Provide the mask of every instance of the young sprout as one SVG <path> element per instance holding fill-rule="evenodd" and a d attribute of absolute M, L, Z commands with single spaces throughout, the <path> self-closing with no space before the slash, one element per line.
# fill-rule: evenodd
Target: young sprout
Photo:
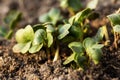
<path fill-rule="evenodd" d="M 112 14 L 107 16 L 111 23 L 112 29 L 113 29 L 114 39 L 113 45 L 117 50 L 118 45 L 117 47 L 118 38 L 119 40 L 120 28 L 120 13 L 114 13 Z"/>
<path fill-rule="evenodd" d="M 14 30 L 18 21 L 19 21 L 21 17 L 21 13 L 18 11 L 12 11 L 10 12 L 9 12 L 7 16 L 4 18 L 4 22 L 9 26 L 9 32 L 4 36 L 8 39 L 10 39 L 12 36 Z"/>
<path fill-rule="evenodd" d="M 47 22 L 51 22 L 52 24 L 56 25 L 56 23 L 62 19 L 62 16 L 60 14 L 60 10 L 56 8 L 52 8 L 48 13 L 44 14 L 43 15 L 39 17 L 39 21 L 43 23 Z"/>

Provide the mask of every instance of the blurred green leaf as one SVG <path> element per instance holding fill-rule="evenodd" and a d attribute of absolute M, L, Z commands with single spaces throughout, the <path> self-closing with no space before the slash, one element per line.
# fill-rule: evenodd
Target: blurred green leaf
<path fill-rule="evenodd" d="M 36 45 L 31 45 L 33 46 L 29 49 L 29 53 L 35 53 L 39 51 L 43 46 L 43 43 Z"/>
<path fill-rule="evenodd" d="M 74 61 L 75 55 L 74 53 L 70 55 L 63 63 L 64 65 L 68 64 L 73 61 Z"/>
<path fill-rule="evenodd" d="M 115 13 L 107 16 L 110 21 L 113 25 L 113 26 L 116 25 L 120 25 L 120 13 Z"/>
<path fill-rule="evenodd" d="M 71 35 L 76 39 L 83 39 L 83 32 L 79 25 L 73 25 L 71 26 L 69 32 L 70 30 L 70 35 Z"/>
<path fill-rule="evenodd" d="M 79 12 L 74 16 L 69 19 L 69 23 L 72 24 L 77 22 L 78 23 L 84 22 L 82 21 L 89 16 L 92 11 L 90 8 L 87 8 Z"/>
<path fill-rule="evenodd" d="M 17 53 L 21 53 L 20 52 L 24 54 L 25 53 L 28 51 L 31 45 L 31 40 L 30 42 L 24 43 L 19 43 L 15 45 L 14 44 L 13 51 L 13 52 Z"/>
<path fill-rule="evenodd" d="M 93 37 L 96 42 L 98 42 L 102 41 L 103 38 L 105 34 L 104 31 L 104 27 L 107 27 L 105 26 L 101 27 L 100 27 L 97 32 L 95 36 Z"/>
<path fill-rule="evenodd" d="M 40 29 L 38 29 L 35 33 L 33 43 L 33 45 L 38 45 L 44 42 L 44 39 L 46 39 L 47 35 L 45 31 L 46 30 Z"/>
<path fill-rule="evenodd" d="M 86 38 L 83 42 L 83 44 L 86 50 L 86 52 L 90 59 L 92 59 L 95 64 L 98 64 L 99 60 L 100 61 L 102 54 L 102 50 L 101 49 L 104 45 L 103 44 L 99 44 L 94 41 L 94 39 L 90 38 Z"/>
<path fill-rule="evenodd" d="M 69 30 L 71 26 L 70 24 L 66 24 L 64 25 L 60 28 L 59 28 L 58 32 L 59 30 L 59 34 L 58 39 L 62 39 L 67 35 L 69 34 Z"/>
<path fill-rule="evenodd" d="M 10 29 L 14 29 L 16 27 L 16 23 L 20 20 L 21 16 L 21 13 L 18 11 L 10 11 L 6 17 L 4 18 L 4 22 L 9 25 Z"/>
<path fill-rule="evenodd" d="M 47 37 L 48 43 L 48 48 L 49 46 L 50 48 L 53 43 L 53 38 L 52 33 L 47 33 Z"/>
<path fill-rule="evenodd" d="M 83 45 L 79 42 L 72 42 L 67 46 L 74 52 L 72 53 L 83 55 L 84 51 L 84 49 Z"/>
<path fill-rule="evenodd" d="M 60 10 L 56 8 L 52 8 L 48 13 L 44 14 L 43 15 L 39 17 L 39 21 L 42 22 L 51 22 L 55 25 L 61 18 L 62 20 L 62 16 L 60 14 Z"/>
<path fill-rule="evenodd" d="M 120 34 L 120 25 L 115 25 L 113 28 L 114 32 L 116 32 Z"/>

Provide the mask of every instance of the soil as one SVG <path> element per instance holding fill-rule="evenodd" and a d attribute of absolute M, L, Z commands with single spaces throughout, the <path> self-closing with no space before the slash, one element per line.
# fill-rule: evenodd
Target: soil
<path fill-rule="evenodd" d="M 61 58 L 61 59 L 55 62 L 50 61 L 47 59 L 47 55 L 44 50 L 42 50 L 39 52 L 35 54 L 24 54 L 26 55 L 21 54 L 17 54 L 13 53 L 12 48 L 15 43 L 14 36 L 11 40 L 1 39 L 0 40 L 0 80 L 120 80 L 120 48 L 119 46 L 117 50 L 114 50 L 110 51 L 109 47 L 104 47 L 103 50 L 103 56 L 100 62 L 100 64 L 96 65 L 95 65 L 91 63 L 89 69 L 88 67 L 85 71 L 81 71 L 78 69 L 74 69 L 74 68 L 69 66 L 69 65 L 66 66 L 62 64 L 64 60 L 64 59 Z M 13 10 L 19 10 L 22 12 L 23 16 L 21 21 L 19 24 L 18 28 L 22 28 L 21 27 L 26 25 L 27 24 L 34 24 L 38 23 L 38 17 L 43 14 L 45 13 L 53 7 L 59 7 L 59 4 L 57 0 L 23 0 L 25 2 L 20 2 L 21 0 L 15 1 L 17 0 L 0 0 L 0 23 L 1 25 L 5 25 L 2 20 L 6 15 L 8 11 Z M 106 17 L 108 15 L 115 12 L 120 6 L 120 2 L 119 0 L 115 3 L 113 3 L 113 0 L 108 0 L 110 1 L 101 0 L 100 4 L 99 5 L 95 11 L 99 13 L 100 15 L 101 16 L 97 19 L 91 22 L 91 25 L 94 27 L 99 27 L 106 24 L 108 25 L 108 29 L 110 27 L 109 23 Z M 82 0 L 84 7 L 89 0 Z M 113 36 L 110 35 L 112 40 Z M 63 14 L 67 14 L 66 12 Z"/>

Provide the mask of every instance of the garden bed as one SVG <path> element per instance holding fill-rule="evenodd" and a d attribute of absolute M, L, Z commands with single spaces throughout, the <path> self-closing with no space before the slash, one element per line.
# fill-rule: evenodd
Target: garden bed
<path fill-rule="evenodd" d="M 112 49 L 114 50 L 110 51 L 109 47 L 105 47 L 101 50 L 103 51 L 102 59 L 101 59 L 99 64 L 97 65 L 95 65 L 91 63 L 89 67 L 86 70 L 82 71 L 78 69 L 75 69 L 69 65 L 63 65 L 63 63 L 65 60 L 62 55 L 60 57 L 62 58 L 55 62 L 53 62 L 50 60 L 48 60 L 47 55 L 43 49 L 38 52 L 34 54 L 27 54 L 13 53 L 12 48 L 15 44 L 16 42 L 14 37 L 13 36 L 11 40 L 1 39 L 0 40 L 0 79 L 5 80 L 119 80 L 120 78 L 120 50 L 119 46 L 120 44 L 118 44 L 118 49 Z M 35 0 L 30 2 L 30 0 L 25 0 L 23 5 L 21 7 L 21 3 L 15 0 L 10 0 L 8 1 L 4 0 L 0 0 L 0 9 L 2 10 L 7 8 L 9 10 L 8 11 L 14 9 L 20 10 L 23 14 L 22 20 L 21 21 L 18 25 L 18 27 L 16 30 L 20 28 L 25 26 L 26 24 L 30 24 L 32 25 L 38 23 L 38 22 L 37 18 L 41 15 L 49 10 L 53 7 L 59 7 L 58 4 L 59 3 L 55 0 Z M 110 24 L 106 16 L 117 11 L 120 6 L 120 1 L 116 2 L 118 3 L 109 2 L 105 4 L 102 5 L 102 2 L 99 6 L 95 11 L 99 13 L 100 15 L 101 16 L 97 19 L 92 21 L 90 25 L 97 28 L 104 25 L 107 25 L 108 29 L 110 26 Z M 7 11 L 5 12 L 3 10 L 3 14 L 1 11 L 0 14 L 3 15 L 0 19 L 0 24 L 4 25 L 4 23 L 2 21 L 2 20 L 5 15 Z M 65 47 L 62 47 L 60 53 L 64 55 L 65 53 L 69 53 Z M 63 12 L 64 16 L 69 17 L 65 15 L 68 13 L 67 12 Z M 112 40 L 113 39 L 113 35 L 110 35 L 110 39 Z M 82 0 L 84 4 L 85 5 L 87 1 L 85 2 Z M 103 1 L 104 4 L 104 0 Z M 19 3 L 19 7 L 18 5 Z"/>

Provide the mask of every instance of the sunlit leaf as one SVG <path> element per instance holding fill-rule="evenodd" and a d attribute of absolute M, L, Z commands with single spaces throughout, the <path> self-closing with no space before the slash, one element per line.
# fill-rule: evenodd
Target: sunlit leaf
<path fill-rule="evenodd" d="M 12 47 L 14 53 L 20 53 L 23 48 L 25 45 L 25 43 L 17 43 L 19 44 L 14 45 L 13 49 Z"/>
<path fill-rule="evenodd" d="M 63 64 L 65 65 L 73 61 L 74 61 L 75 54 L 74 53 L 66 59 Z"/>
<path fill-rule="evenodd" d="M 20 43 L 16 44 L 13 48 L 13 52 L 17 53 L 21 53 L 20 52 L 24 54 L 25 53 L 28 51 L 31 45 L 31 41 L 27 43 Z"/>
<path fill-rule="evenodd" d="M 114 32 L 116 32 L 120 34 L 120 25 L 115 25 L 113 28 Z"/>
<path fill-rule="evenodd" d="M 28 25 L 23 29 L 19 29 L 16 33 L 15 37 L 17 42 L 20 43 L 25 43 L 33 40 L 34 36 L 34 32 L 31 26 L 29 25 Z"/>
<path fill-rule="evenodd" d="M 74 23 L 72 22 L 76 22 L 79 23 L 83 22 L 84 19 L 87 18 L 92 11 L 90 8 L 87 8 L 79 12 L 74 16 L 69 19 L 69 23 L 72 24 Z"/>
<path fill-rule="evenodd" d="M 29 51 L 27 50 L 29 50 L 31 45 L 31 41 L 27 43 L 26 43 L 24 47 L 22 48 L 21 53 L 23 53 L 23 54 L 27 52 Z"/>

